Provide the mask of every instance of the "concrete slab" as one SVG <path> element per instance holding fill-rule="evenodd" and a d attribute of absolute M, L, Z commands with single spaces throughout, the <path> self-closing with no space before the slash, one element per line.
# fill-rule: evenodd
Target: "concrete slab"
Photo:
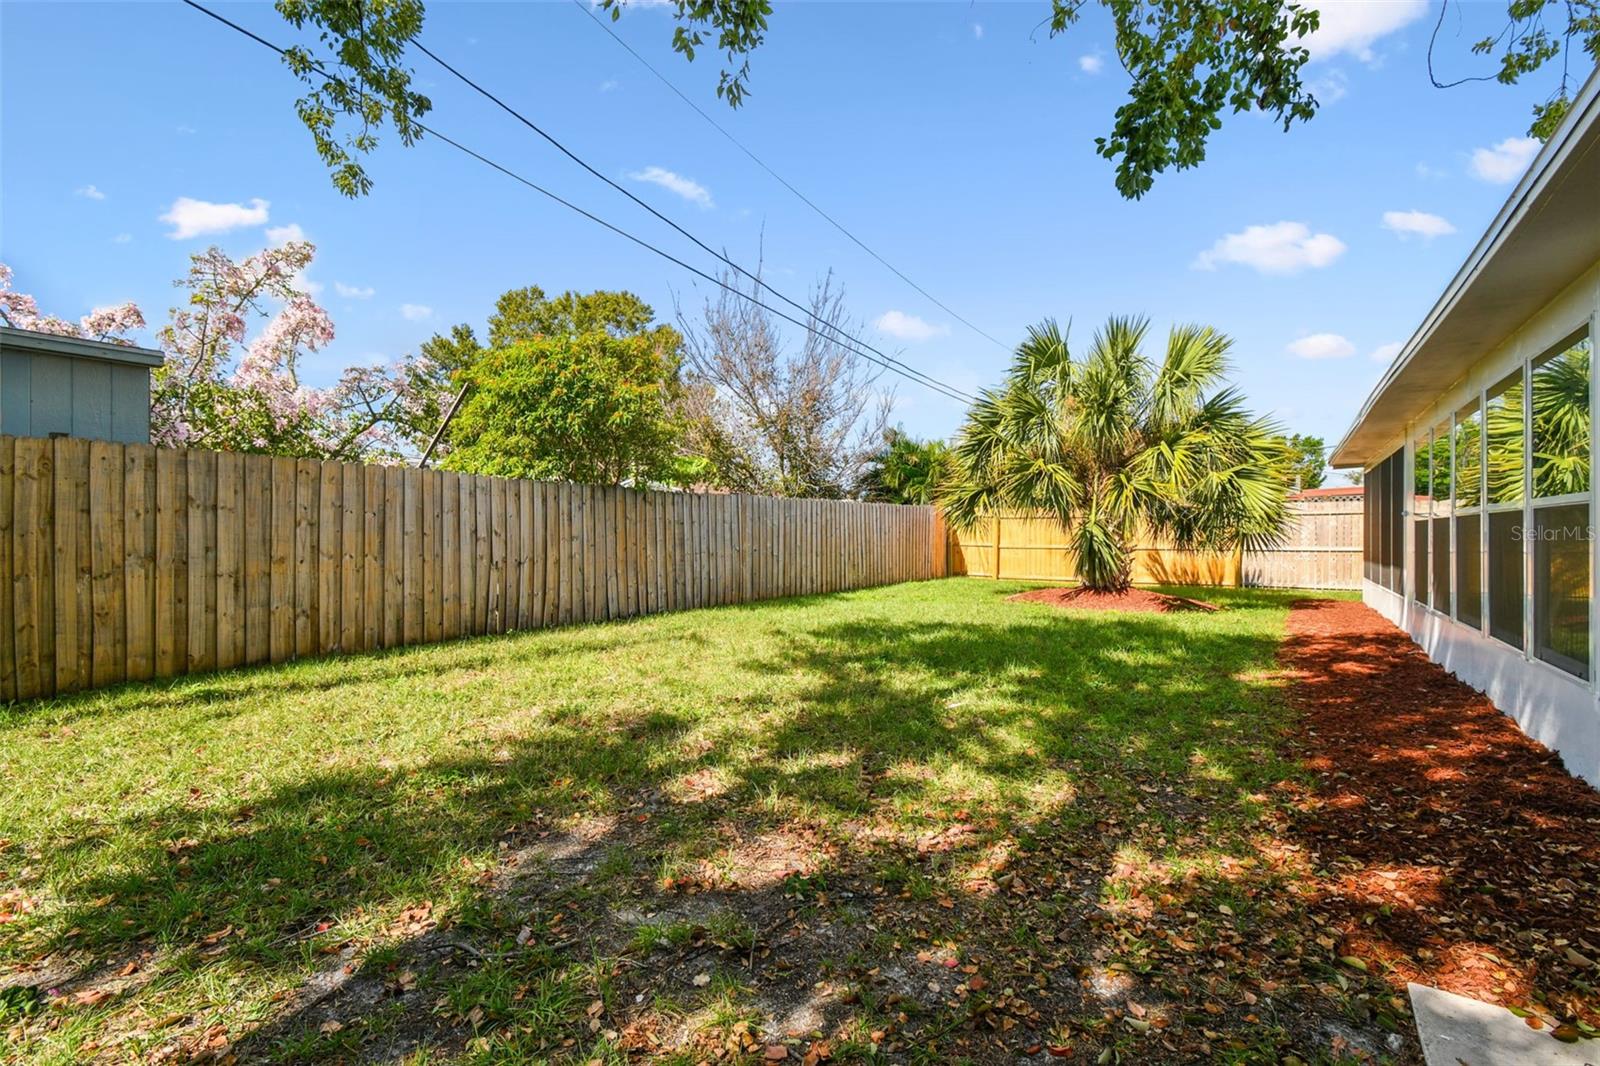
<path fill-rule="evenodd" d="M 1600 1066 L 1600 1041 L 1586 1040 L 1570 1045 L 1554 1039 L 1547 1030 L 1529 1029 L 1524 1020 L 1506 1009 L 1427 986 L 1414 983 L 1407 986 L 1427 1066 Z"/>

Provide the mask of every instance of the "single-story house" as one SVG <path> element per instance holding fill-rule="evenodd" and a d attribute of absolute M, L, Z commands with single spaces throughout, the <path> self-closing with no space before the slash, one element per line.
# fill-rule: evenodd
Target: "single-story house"
<path fill-rule="evenodd" d="M 1596 498 L 1593 475 L 1595 378 L 1592 363 L 1600 305 L 1600 73 L 1590 77 L 1558 129 L 1543 146 L 1493 222 L 1377 385 L 1331 458 L 1333 466 L 1364 471 L 1364 601 L 1409 632 L 1434 660 L 1487 695 L 1531 736 L 1558 752 L 1571 772 L 1600 785 L 1600 691 L 1597 687 Z"/>

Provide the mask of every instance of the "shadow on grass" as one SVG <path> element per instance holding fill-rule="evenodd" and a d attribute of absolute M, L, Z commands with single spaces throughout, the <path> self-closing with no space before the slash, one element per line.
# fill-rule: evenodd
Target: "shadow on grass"
<path fill-rule="evenodd" d="M 696 709 L 639 704 L 595 713 L 580 703 L 549 709 L 537 737 L 509 737 L 491 753 L 433 759 L 400 772 L 377 764 L 310 772 L 240 803 L 174 803 L 67 846 L 64 907 L 39 924 L 11 927 L 44 937 L 45 950 L 100 961 L 155 951 L 170 981 L 289 985 L 336 962 L 350 971 L 315 995 L 292 993 L 274 1019 L 243 1046 L 254 1056 L 388 1058 L 423 1043 L 458 1049 L 474 1030 L 503 1032 L 507 1057 L 593 1041 L 584 1006 L 598 996 L 608 1017 L 628 1015 L 626 965 L 590 965 L 599 954 L 628 955 L 608 911 L 630 901 L 669 911 L 677 894 L 661 888 L 661 876 L 730 851 L 724 846 L 798 826 L 820 834 L 835 881 L 859 895 L 901 883 L 884 871 L 931 861 L 915 847 L 917 833 L 971 817 L 978 846 L 1026 825 L 1103 828 L 1075 843 L 1085 864 L 1106 874 L 1132 827 L 1132 804 L 1159 824 L 1227 836 L 1243 830 L 1247 800 L 1286 772 L 1271 750 L 1284 718 L 1271 668 L 1278 631 L 1261 613 L 1281 608 L 1284 597 L 1250 591 L 1205 592 L 1229 609 L 1214 616 L 1079 616 L 1045 607 L 1010 605 L 990 621 L 991 599 L 1017 590 L 1004 582 L 975 592 L 967 609 L 930 602 L 927 620 L 903 621 L 917 605 L 833 612 L 835 596 L 736 610 L 782 634 L 755 656 L 697 633 L 661 635 L 652 622 L 567 634 L 558 650 L 536 647 L 544 637 L 498 638 L 449 653 L 388 653 L 353 670 L 362 682 L 493 669 L 500 661 L 637 649 L 641 670 L 671 672 L 672 661 L 650 662 L 656 640 L 729 660 L 737 678 Z M 263 673 L 159 691 L 148 706 L 130 689 L 130 714 L 176 698 L 238 703 L 248 694 L 336 692 L 340 680 L 318 668 L 304 680 Z M 795 910 L 795 884 L 787 877 L 759 887 L 721 887 L 716 896 L 760 924 Z M 341 996 L 382 1023 L 325 1030 Z M 575 818 L 595 826 L 552 861 L 550 845 Z M 871 1009 L 834 1000 L 817 1014 L 829 1027 Z M 680 785 L 694 772 L 715 777 L 715 795 L 687 800 Z M 506 856 L 525 853 L 544 879 L 506 878 Z M 391 987 L 405 965 L 435 969 L 416 992 Z M 882 950 L 860 928 L 829 954 Z M 192 1008 L 194 1019 L 226 1015 L 233 991 Z M 118 861 L 101 866 L 87 853 L 120 837 Z M 94 967 L 57 983 L 68 993 L 105 975 Z M 582 931 L 557 935 L 549 919 L 564 907 Z M 365 962 L 339 954 L 350 943 L 383 945 Z M 961 870 L 949 862 L 933 871 L 948 893 Z M 96 1011 L 139 999 L 136 986 Z M 603 877 L 599 869 L 618 855 L 621 875 Z M 927 921 L 944 921 L 930 897 Z M 404 917 L 426 902 L 429 918 Z"/>

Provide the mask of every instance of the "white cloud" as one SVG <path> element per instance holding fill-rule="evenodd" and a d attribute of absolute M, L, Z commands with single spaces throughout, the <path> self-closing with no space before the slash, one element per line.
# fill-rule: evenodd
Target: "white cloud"
<path fill-rule="evenodd" d="M 268 221 L 269 202 L 254 197 L 247 206 L 237 203 L 214 203 L 186 197 L 179 197 L 159 220 L 170 224 L 175 228 L 166 235 L 171 239 L 180 240 L 204 235 L 224 233 L 240 227 L 263 225 Z"/>
<path fill-rule="evenodd" d="M 897 310 L 889 310 L 875 320 L 874 325 L 880 332 L 901 340 L 916 342 L 924 341 L 940 336 L 947 335 L 950 331 L 948 325 L 932 324 L 916 316 Z"/>
<path fill-rule="evenodd" d="M 1509 183 L 1519 178 L 1540 147 L 1540 141 L 1531 137 L 1510 137 L 1489 148 L 1478 147 L 1472 154 L 1470 164 L 1473 174 L 1481 180 L 1499 184 Z"/>
<path fill-rule="evenodd" d="M 1441 216 L 1418 210 L 1408 211 L 1385 211 L 1382 217 L 1382 226 L 1404 237 L 1412 235 L 1420 236 L 1427 240 L 1456 232 L 1455 227 Z"/>
<path fill-rule="evenodd" d="M 75 195 L 80 197 L 97 201 L 102 201 L 106 199 L 106 194 L 100 190 L 93 184 L 89 184 L 75 190 Z"/>
<path fill-rule="evenodd" d="M 614 79 L 608 79 L 601 82 L 598 90 L 602 93 L 608 93 L 617 89 L 619 83 Z"/>
<path fill-rule="evenodd" d="M 1349 54 L 1364 62 L 1372 62 L 1375 58 L 1372 46 L 1377 40 L 1404 27 L 1422 16 L 1427 11 L 1427 0 L 1320 0 L 1313 5 L 1320 15 L 1318 29 L 1301 42 L 1314 59 L 1327 59 L 1342 53 Z"/>
<path fill-rule="evenodd" d="M 1104 65 L 1104 59 L 1099 54 L 1086 54 L 1079 57 L 1078 64 L 1082 72 L 1092 75 L 1100 73 Z"/>
<path fill-rule="evenodd" d="M 1225 235 L 1210 248 L 1197 256 L 1192 265 L 1194 269 L 1213 270 L 1220 264 L 1235 263 L 1249 266 L 1265 274 L 1292 274 L 1308 268 L 1322 268 L 1334 262 L 1346 249 L 1346 245 L 1329 233 L 1313 233 L 1305 223 L 1284 221 L 1273 224 L 1249 226 L 1241 232 Z"/>
<path fill-rule="evenodd" d="M 1324 332 L 1304 336 L 1290 343 L 1286 348 L 1288 352 L 1298 358 L 1313 360 L 1344 358 L 1354 354 L 1356 348 L 1349 340 L 1338 334 Z"/>
<path fill-rule="evenodd" d="M 132 242 L 133 238 L 132 234 L 123 232 L 118 234 L 112 238 L 112 243 L 124 244 Z"/>
<path fill-rule="evenodd" d="M 1417 177 L 1425 180 L 1440 179 L 1446 176 L 1446 172 L 1425 162 L 1418 162 L 1415 166 L 1415 172 Z"/>
<path fill-rule="evenodd" d="M 650 166 L 639 171 L 633 172 L 628 175 L 633 180 L 657 185 L 704 209 L 708 209 L 714 206 L 712 196 L 709 190 L 695 181 L 659 166 Z"/>
<path fill-rule="evenodd" d="M 979 40 L 983 39 L 984 33 L 984 26 L 980 23 L 972 23 L 972 31 L 975 39 Z"/>
<path fill-rule="evenodd" d="M 177 133 L 184 135 L 191 135 L 196 133 L 197 131 L 194 127 L 184 124 L 180 124 L 175 128 Z"/>
<path fill-rule="evenodd" d="M 281 226 L 269 227 L 265 230 L 265 235 L 270 243 L 276 247 L 280 247 L 292 241 L 305 241 L 306 237 L 302 227 L 296 222 Z"/>
<path fill-rule="evenodd" d="M 376 290 L 372 287 L 366 287 L 351 285 L 338 281 L 334 281 L 334 288 L 337 294 L 342 297 L 357 299 L 367 299 L 374 296 Z"/>
<path fill-rule="evenodd" d="M 418 322 L 431 318 L 433 314 L 433 309 L 426 305 L 403 303 L 400 307 L 401 316 L 409 321 Z"/>
<path fill-rule="evenodd" d="M 1404 347 L 1403 342 L 1394 341 L 1381 344 L 1369 354 L 1372 361 L 1385 364 L 1391 363 Z"/>
<path fill-rule="evenodd" d="M 1348 77 L 1343 70 L 1336 68 L 1329 68 L 1320 76 L 1310 80 L 1308 86 L 1320 104 L 1330 104 L 1343 99 L 1348 93 Z"/>

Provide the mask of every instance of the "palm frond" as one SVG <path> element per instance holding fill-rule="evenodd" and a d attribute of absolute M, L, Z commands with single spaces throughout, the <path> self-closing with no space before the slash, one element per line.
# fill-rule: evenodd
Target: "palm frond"
<path fill-rule="evenodd" d="M 1181 422 L 1199 403 L 1203 394 L 1223 377 L 1228 367 L 1227 354 L 1233 344 L 1229 337 L 1207 326 L 1187 325 L 1174 328 L 1169 335 L 1167 353 L 1152 387 L 1151 419 L 1158 428 Z"/>

